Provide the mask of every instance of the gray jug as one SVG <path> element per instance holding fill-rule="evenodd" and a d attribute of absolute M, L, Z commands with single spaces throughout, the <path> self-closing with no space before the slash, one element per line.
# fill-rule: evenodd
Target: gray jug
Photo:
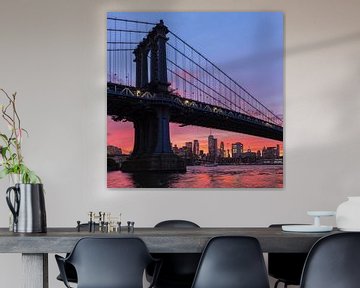
<path fill-rule="evenodd" d="M 13 232 L 30 233 L 43 233 L 47 232 L 46 217 L 45 204 L 44 193 L 42 184 L 16 184 L 16 185 L 7 189 L 6 194 L 6 200 L 9 207 L 13 215 L 14 220 L 13 223 Z M 11 197 L 12 192 L 15 194 Z M 11 201 L 13 197 L 13 202 Z"/>

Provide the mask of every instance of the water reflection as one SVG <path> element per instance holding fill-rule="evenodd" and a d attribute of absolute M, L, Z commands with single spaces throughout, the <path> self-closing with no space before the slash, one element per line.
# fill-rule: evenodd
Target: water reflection
<path fill-rule="evenodd" d="M 109 188 L 283 188 L 283 165 L 248 165 L 234 166 L 230 165 L 228 166 L 205 167 L 203 166 L 187 166 L 187 173 L 153 173 L 149 172 L 135 173 L 124 173 L 120 171 L 109 172 L 107 175 L 107 183 Z"/>

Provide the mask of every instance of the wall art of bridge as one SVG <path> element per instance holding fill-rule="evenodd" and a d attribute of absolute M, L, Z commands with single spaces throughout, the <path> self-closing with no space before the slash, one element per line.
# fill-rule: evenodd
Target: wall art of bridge
<path fill-rule="evenodd" d="M 178 123 L 183 126 L 190 125 L 213 128 L 221 130 L 236 132 L 281 141 L 283 140 L 283 120 L 260 102 L 246 90 L 207 58 L 169 30 L 162 21 L 155 23 L 114 18 L 108 17 L 107 62 L 108 66 L 107 103 L 107 113 L 114 121 L 133 121 L 135 132 L 135 140 L 133 151 L 129 159 L 122 164 L 122 170 L 126 172 L 149 171 L 186 171 L 185 161 L 173 153 L 170 139 L 169 122 Z"/>

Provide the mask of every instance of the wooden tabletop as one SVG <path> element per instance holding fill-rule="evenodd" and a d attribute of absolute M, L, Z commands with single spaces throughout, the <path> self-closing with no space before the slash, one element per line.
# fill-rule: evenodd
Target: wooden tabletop
<path fill-rule="evenodd" d="M 258 239 L 262 248 L 263 252 L 307 252 L 317 240 L 326 235 L 338 233 L 337 229 L 329 233 L 305 233 L 283 232 L 280 227 L 274 228 L 180 228 L 135 228 L 134 231 L 129 233 L 125 227 L 121 232 L 113 232 L 109 233 L 84 231 L 78 232 L 76 228 L 48 228 L 48 233 L 43 233 L 23 234 L 10 232 L 5 228 L 0 228 L 0 253 L 61 253 L 70 252 L 78 240 L 83 237 L 139 237 L 145 242 L 150 252 L 155 253 L 201 253 L 208 240 L 213 237 L 224 235 L 236 235 L 251 236 Z"/>

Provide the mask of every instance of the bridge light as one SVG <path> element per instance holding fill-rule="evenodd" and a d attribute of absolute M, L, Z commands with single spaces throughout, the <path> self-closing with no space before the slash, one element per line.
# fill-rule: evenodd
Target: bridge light
<path fill-rule="evenodd" d="M 136 96 L 140 96 L 141 92 L 140 90 L 136 90 Z"/>
<path fill-rule="evenodd" d="M 185 105 L 188 105 L 190 103 L 188 102 L 190 101 L 186 100 L 184 101 Z"/>

